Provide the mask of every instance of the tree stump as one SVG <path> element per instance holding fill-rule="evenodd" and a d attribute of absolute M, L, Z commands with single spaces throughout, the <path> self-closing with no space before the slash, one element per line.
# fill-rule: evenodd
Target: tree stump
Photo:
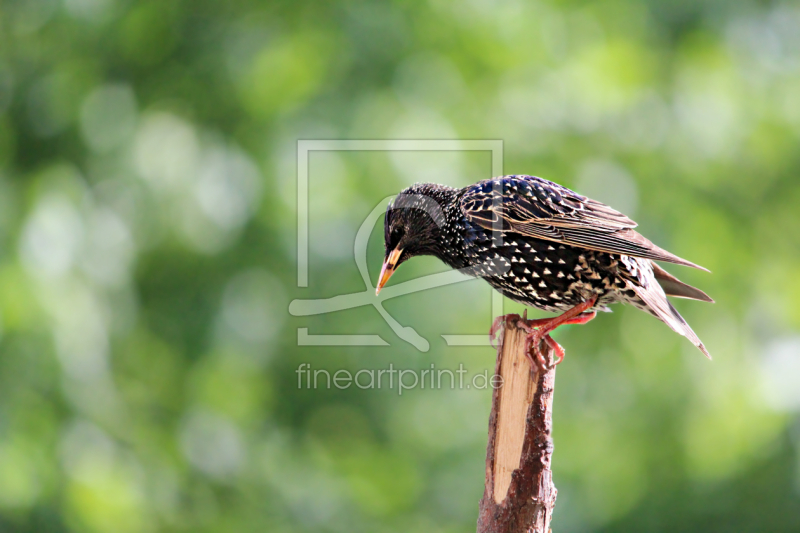
<path fill-rule="evenodd" d="M 541 347 L 550 367 L 546 373 L 539 373 L 536 367 L 532 367 L 524 351 L 525 331 L 516 327 L 520 318 L 509 318 L 504 325 L 494 373 L 502 377 L 502 385 L 493 391 L 486 461 L 485 491 L 480 504 L 477 533 L 549 533 L 557 492 L 552 480 L 551 459 L 553 448 L 551 435 L 552 427 L 552 405 L 555 374 L 552 352 L 544 341 Z"/>

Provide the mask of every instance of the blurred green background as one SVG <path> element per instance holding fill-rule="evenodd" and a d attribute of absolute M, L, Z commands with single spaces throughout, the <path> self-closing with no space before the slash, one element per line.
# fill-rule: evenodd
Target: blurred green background
<path fill-rule="evenodd" d="M 4 0 L 0 6 L 0 532 L 473 532 L 483 483 L 489 390 L 298 389 L 296 369 L 304 362 L 315 369 L 466 368 L 472 375 L 494 367 L 490 347 L 447 347 L 441 334 L 484 334 L 492 321 L 488 285 L 474 280 L 385 301 L 386 310 L 431 343 L 423 353 L 397 337 L 372 306 L 309 317 L 290 316 L 289 302 L 365 291 L 353 254 L 354 235 L 373 207 L 416 180 L 464 186 L 492 175 L 489 152 L 312 152 L 309 161 L 310 248 L 309 286 L 297 288 L 297 139 L 502 139 L 504 173 L 530 173 L 560 182 L 626 212 L 655 243 L 713 270 L 712 274 L 671 266 L 669 270 L 710 293 L 718 303 L 676 302 L 716 359 L 710 363 L 686 340 L 632 307 L 557 333 L 568 354 L 556 380 L 554 473 L 559 493 L 553 529 L 559 533 L 669 531 L 800 532 L 800 8 L 796 2 L 652 0 L 553 1 L 473 0 L 304 2 L 239 0 Z M 390 346 L 298 346 L 298 327 L 313 335 L 379 334 Z M 419 258 L 401 267 L 391 285 L 445 269 L 433 259 Z M 374 281 L 383 255 L 381 228 L 371 235 L 367 261 Z"/>

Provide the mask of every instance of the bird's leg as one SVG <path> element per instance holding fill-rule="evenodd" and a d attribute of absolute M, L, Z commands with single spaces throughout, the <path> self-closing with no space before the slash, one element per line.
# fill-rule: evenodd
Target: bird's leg
<path fill-rule="evenodd" d="M 490 330 L 490 343 L 496 348 L 494 343 L 497 339 L 497 334 L 506 322 L 512 320 L 516 321 L 518 327 L 527 333 L 524 350 L 532 366 L 538 368 L 540 372 L 546 372 L 548 368 L 547 361 L 541 351 L 540 345 L 543 340 L 554 352 L 555 356 L 554 366 L 561 363 L 565 355 L 564 349 L 548 334 L 560 326 L 572 324 L 584 324 L 595 318 L 596 312 L 584 313 L 596 303 L 597 295 L 590 299 L 570 309 L 561 315 L 553 318 L 527 320 L 527 309 L 525 309 L 522 317 L 517 314 L 501 315 L 494 320 Z"/>
<path fill-rule="evenodd" d="M 597 295 L 590 299 L 570 309 L 561 315 L 550 319 L 543 319 L 527 322 L 526 329 L 527 334 L 525 345 L 525 350 L 532 364 L 536 365 L 541 372 L 546 372 L 548 368 L 547 362 L 540 348 L 541 341 L 544 340 L 555 353 L 555 360 L 554 365 L 563 361 L 565 353 L 562 347 L 548 335 L 559 326 L 570 324 L 584 324 L 596 317 L 596 312 L 584 313 L 596 304 Z"/>

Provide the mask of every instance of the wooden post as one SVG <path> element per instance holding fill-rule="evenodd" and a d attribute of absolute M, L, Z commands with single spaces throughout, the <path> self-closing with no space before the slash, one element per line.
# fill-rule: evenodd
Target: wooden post
<path fill-rule="evenodd" d="M 502 385 L 494 390 L 490 417 L 486 464 L 485 491 L 480 504 L 477 533 L 549 533 L 557 492 L 552 480 L 551 461 L 553 446 L 551 437 L 552 425 L 552 404 L 555 374 L 555 365 L 542 375 L 534 368 L 532 373 L 530 362 L 524 352 L 525 331 L 517 328 L 518 319 L 510 318 L 504 326 L 502 341 L 498 349 L 495 373 L 502 376 Z M 546 343 L 541 344 L 549 364 L 554 356 Z"/>

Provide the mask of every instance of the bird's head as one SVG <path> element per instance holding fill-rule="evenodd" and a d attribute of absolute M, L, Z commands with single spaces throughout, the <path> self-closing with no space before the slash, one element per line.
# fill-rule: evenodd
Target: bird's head
<path fill-rule="evenodd" d="M 385 257 L 376 291 L 377 295 L 400 264 L 417 255 L 440 255 L 443 231 L 447 222 L 445 212 L 449 202 L 455 196 L 456 190 L 444 186 L 432 184 L 418 184 L 402 191 L 387 208 L 384 223 Z"/>

